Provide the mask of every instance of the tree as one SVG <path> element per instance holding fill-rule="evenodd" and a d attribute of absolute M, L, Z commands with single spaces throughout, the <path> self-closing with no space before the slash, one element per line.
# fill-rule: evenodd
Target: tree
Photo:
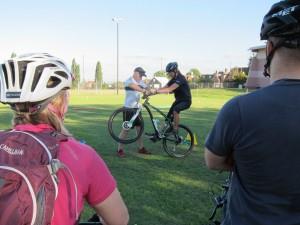
<path fill-rule="evenodd" d="M 161 70 L 159 71 L 158 71 L 154 73 L 154 77 L 166 77 L 167 75 L 165 71 Z"/>
<path fill-rule="evenodd" d="M 247 78 L 247 74 L 243 71 L 242 70 L 242 69 L 236 67 L 232 69 L 231 69 L 230 73 L 233 81 L 239 84 L 244 84 L 246 82 Z"/>
<path fill-rule="evenodd" d="M 17 56 L 15 52 L 13 52 L 12 51 L 11 58 L 15 58 Z"/>
<path fill-rule="evenodd" d="M 246 82 L 247 78 L 247 76 L 245 72 L 241 71 L 240 72 L 233 75 L 233 81 L 239 84 L 244 84 Z"/>
<path fill-rule="evenodd" d="M 101 63 L 98 61 L 96 65 L 95 77 L 95 81 L 98 89 L 99 88 L 102 89 L 103 79 L 103 75 L 102 70 Z"/>
<path fill-rule="evenodd" d="M 79 83 L 80 83 L 80 68 L 79 64 L 76 63 L 75 58 L 73 58 L 72 62 L 71 71 L 75 79 L 74 80 L 72 84 L 72 88 L 77 88 Z"/>
<path fill-rule="evenodd" d="M 192 77 L 194 82 L 200 82 L 201 76 L 201 72 L 196 68 L 192 68 L 188 73 L 189 75 L 190 73 Z"/>

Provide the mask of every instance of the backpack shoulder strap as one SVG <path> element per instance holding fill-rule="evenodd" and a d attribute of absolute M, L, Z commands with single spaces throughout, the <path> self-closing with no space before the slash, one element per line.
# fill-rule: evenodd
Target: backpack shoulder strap
<path fill-rule="evenodd" d="M 42 141 L 34 135 L 31 133 L 23 131 L 11 130 L 13 131 L 10 131 L 8 132 L 19 133 L 25 134 L 31 137 L 37 141 L 43 148 L 47 154 L 49 159 L 49 162 L 51 162 L 52 158 L 53 158 L 51 153 L 48 148 L 44 143 L 43 141 Z"/>
<path fill-rule="evenodd" d="M 57 158 L 58 154 L 59 147 L 59 143 L 63 141 L 67 141 L 68 140 L 67 136 L 62 134 L 55 131 L 49 130 L 43 132 L 37 133 L 32 132 L 28 131 L 11 130 L 9 131 L 4 132 L 4 134 L 13 133 L 17 133 L 29 136 L 30 137 L 38 143 L 42 147 L 46 154 L 49 161 L 50 163 L 53 158 Z"/>

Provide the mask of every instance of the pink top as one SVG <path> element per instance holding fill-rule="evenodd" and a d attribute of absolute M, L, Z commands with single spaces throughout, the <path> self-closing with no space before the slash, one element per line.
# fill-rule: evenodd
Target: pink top
<path fill-rule="evenodd" d="M 105 163 L 94 149 L 87 145 L 79 142 L 73 138 L 69 138 L 67 142 L 61 142 L 58 159 L 69 168 L 75 180 L 78 191 L 77 197 L 78 201 L 77 205 L 78 213 L 80 214 L 84 207 L 84 199 L 92 206 L 100 203 L 106 199 L 116 189 L 116 182 Z M 75 187 L 68 171 L 64 170 L 59 170 L 58 175 L 59 184 L 58 186 L 59 190 L 54 209 L 54 214 L 51 225 L 73 225 L 76 221 L 76 214 Z M 27 124 L 25 125 L 17 125 L 14 129 L 22 131 L 41 132 L 47 129 L 53 129 L 52 127 L 46 124 L 35 125 Z"/>

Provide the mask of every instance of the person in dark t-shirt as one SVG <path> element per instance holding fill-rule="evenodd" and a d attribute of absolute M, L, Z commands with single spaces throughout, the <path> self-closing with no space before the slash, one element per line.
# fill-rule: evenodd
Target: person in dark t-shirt
<path fill-rule="evenodd" d="M 206 140 L 205 147 L 205 160 L 208 168 L 218 170 L 231 170 L 233 174 L 228 194 L 228 201 L 226 213 L 221 225 L 293 225 L 300 224 L 300 101 L 300 5 L 299 0 L 286 0 L 273 5 L 271 9 L 264 18 L 261 31 L 261 40 L 267 40 L 266 53 L 268 58 L 265 67 L 265 75 L 270 76 L 272 84 L 255 92 L 233 98 L 223 106 L 211 131 Z"/>
<path fill-rule="evenodd" d="M 177 132 L 180 118 L 179 115 L 180 112 L 189 108 L 190 108 L 192 102 L 191 97 L 191 93 L 190 88 L 186 79 L 181 73 L 178 69 L 178 65 L 177 62 L 170 62 L 166 67 L 166 71 L 168 75 L 171 79 L 169 81 L 164 87 L 157 89 L 152 89 L 151 92 L 153 94 L 170 93 L 174 93 L 175 99 L 175 101 L 170 108 L 169 113 L 168 111 L 167 117 L 171 119 L 174 123 L 173 127 L 175 132 Z"/>

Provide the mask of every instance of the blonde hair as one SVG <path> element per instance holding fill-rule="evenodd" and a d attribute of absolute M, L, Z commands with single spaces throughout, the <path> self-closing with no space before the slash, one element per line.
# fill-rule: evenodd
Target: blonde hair
<path fill-rule="evenodd" d="M 66 129 L 63 122 L 63 118 L 59 118 L 59 116 L 55 113 L 49 110 L 47 106 L 43 110 L 37 113 L 32 114 L 30 113 L 23 113 L 15 112 L 13 117 L 12 124 L 14 126 L 24 124 L 33 124 L 35 125 L 43 123 L 48 124 L 54 128 L 57 131 L 65 135 L 71 136 L 70 132 Z M 59 111 L 62 111 L 65 106 L 67 103 L 68 94 L 67 90 L 61 90 L 55 98 L 51 100 L 50 104 L 54 107 Z"/>

